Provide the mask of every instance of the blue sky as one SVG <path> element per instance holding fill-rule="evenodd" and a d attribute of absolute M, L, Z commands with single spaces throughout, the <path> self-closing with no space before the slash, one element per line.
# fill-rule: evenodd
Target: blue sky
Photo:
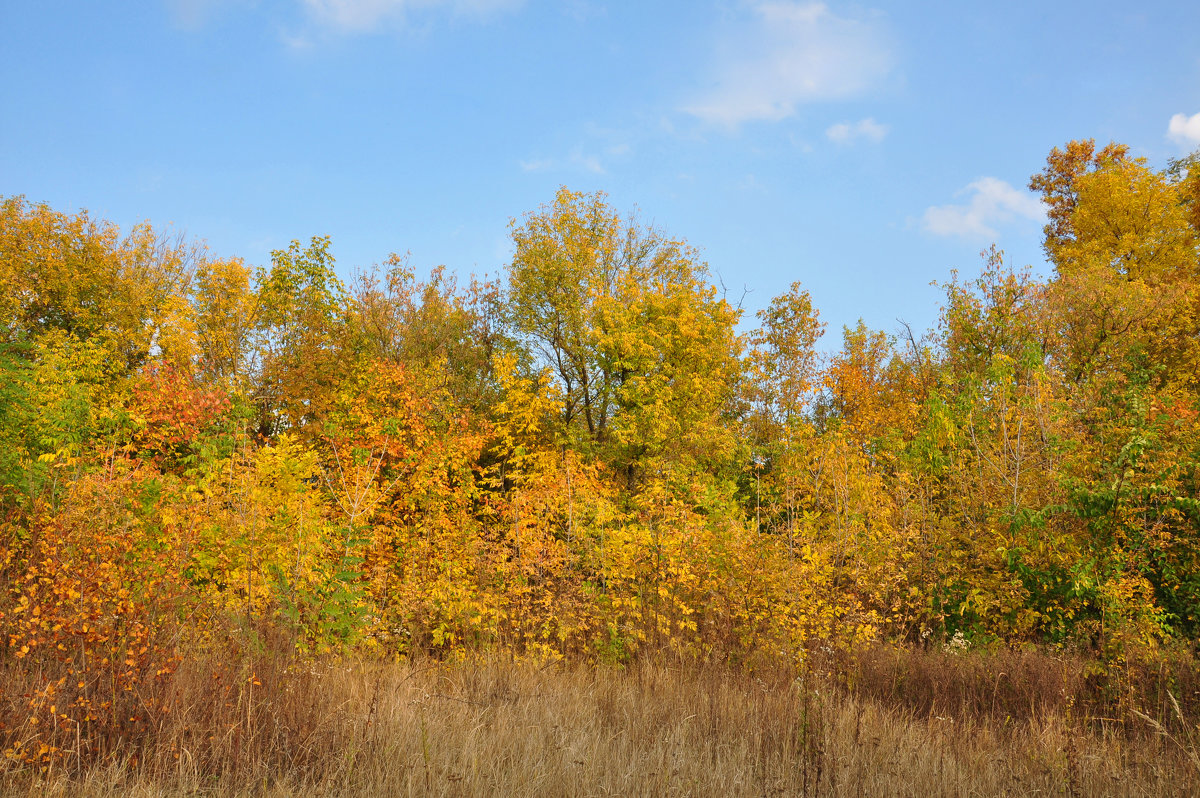
<path fill-rule="evenodd" d="M 408 250 L 418 271 L 442 263 L 458 274 L 501 274 L 509 254 L 508 221 L 550 200 L 558 186 L 607 192 L 612 203 L 698 246 L 714 274 L 752 313 L 797 279 L 809 289 L 836 342 L 839 326 L 857 321 L 892 332 L 902 318 L 921 330 L 935 324 L 940 293 L 930 282 L 977 271 L 980 251 L 995 241 L 1013 261 L 1042 271 L 1040 206 L 1024 187 L 1052 147 L 1077 137 L 1122 141 L 1156 165 L 1200 147 L 1200 4 L 1188 2 L 828 2 L 519 0 L 182 0 L 104 3 L 0 1 L 0 195 L 20 194 L 70 212 L 85 209 L 126 227 L 143 219 L 206 240 L 214 253 L 261 265 L 290 240 L 330 234 L 343 275 Z"/>

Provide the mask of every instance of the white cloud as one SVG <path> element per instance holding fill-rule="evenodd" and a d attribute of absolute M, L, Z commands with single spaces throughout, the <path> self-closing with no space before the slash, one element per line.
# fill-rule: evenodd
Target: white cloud
<path fill-rule="evenodd" d="M 1180 113 L 1171 117 L 1168 127 L 1168 137 L 1183 146 L 1193 147 L 1200 144 L 1200 112 L 1190 117 Z"/>
<path fill-rule="evenodd" d="M 347 32 L 368 32 L 390 23 L 403 22 L 409 14 L 422 10 L 443 8 L 462 16 L 485 16 L 493 12 L 507 10 L 520 5 L 521 0 L 301 0 L 311 15 L 319 22 Z"/>
<path fill-rule="evenodd" d="M 1041 220 L 1045 215 L 1045 209 L 1042 203 L 1032 194 L 1017 189 L 1005 181 L 994 177 L 983 177 L 971 183 L 955 196 L 970 195 L 966 204 L 928 207 L 923 216 L 923 227 L 927 232 L 940 236 L 956 236 L 974 238 L 996 238 L 998 234 L 994 226 L 1020 219 Z"/>
<path fill-rule="evenodd" d="M 893 58 L 879 19 L 839 17 L 821 3 L 771 1 L 754 3 L 752 23 L 732 29 L 716 58 L 717 68 L 712 88 L 682 110 L 704 120 L 732 128 L 749 121 L 777 121 L 793 116 L 803 103 L 856 96 L 876 85 L 889 72 Z"/>
<path fill-rule="evenodd" d="M 885 138 L 889 130 L 888 126 L 879 123 L 869 117 L 854 123 L 843 122 L 832 125 L 826 131 L 826 137 L 837 144 L 849 144 L 861 139 L 874 143 L 879 143 Z"/>

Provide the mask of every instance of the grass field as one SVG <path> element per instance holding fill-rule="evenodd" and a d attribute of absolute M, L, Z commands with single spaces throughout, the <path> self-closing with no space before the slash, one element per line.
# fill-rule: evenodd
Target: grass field
<path fill-rule="evenodd" d="M 883 651 L 838 674 L 750 671 L 692 665 L 640 664 L 628 668 L 544 666 L 508 661 L 304 664 L 265 659 L 237 688 L 213 686 L 222 663 L 185 663 L 170 685 L 169 708 L 154 731 L 137 741 L 115 741 L 110 757 L 86 761 L 70 752 L 45 774 L 8 766 L 0 785 L 3 795 L 376 795 L 723 796 L 996 796 L 1000 795 L 1177 796 L 1200 794 L 1200 774 L 1195 721 L 1169 691 L 1158 706 L 1135 707 L 1128 699 L 1109 701 L 1109 717 L 1099 717 L 1077 664 L 1038 654 L 953 655 L 941 652 Z"/>

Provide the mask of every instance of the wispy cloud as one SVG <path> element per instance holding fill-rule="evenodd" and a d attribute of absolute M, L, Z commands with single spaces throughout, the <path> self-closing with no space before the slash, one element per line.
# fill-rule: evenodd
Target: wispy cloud
<path fill-rule="evenodd" d="M 272 9 L 280 24 L 296 26 L 291 10 L 298 9 L 314 32 L 323 31 L 342 34 L 367 33 L 400 27 L 417 21 L 426 22 L 426 16 L 436 13 L 479 20 L 520 7 L 525 0 L 295 0 Z M 164 0 L 176 25 L 188 29 L 202 28 L 220 14 L 235 9 L 245 10 L 256 5 L 257 0 Z M 300 48 L 311 46 L 312 40 L 308 35 L 284 32 L 282 36 L 286 45 Z"/>
<path fill-rule="evenodd" d="M 540 172 L 563 169 L 576 172 L 581 171 L 597 174 L 606 174 L 607 171 L 599 155 L 584 150 L 581 145 L 572 149 L 568 155 L 562 158 L 537 158 L 519 161 L 518 164 L 524 172 Z M 610 155 L 619 155 L 620 153 L 609 152 Z"/>
<path fill-rule="evenodd" d="M 838 144 L 850 144 L 862 139 L 877 144 L 885 138 L 889 130 L 888 126 L 879 123 L 872 118 L 868 117 L 853 123 L 845 122 L 835 124 L 826 129 L 826 138 Z"/>
<path fill-rule="evenodd" d="M 638 132 L 626 128 L 605 126 L 589 121 L 582 125 L 575 144 L 568 150 L 555 155 L 548 156 L 543 153 L 529 159 L 518 161 L 520 168 L 527 172 L 559 170 L 576 173 L 583 172 L 599 175 L 608 174 L 610 167 L 620 167 L 630 161 L 637 149 Z"/>
<path fill-rule="evenodd" d="M 879 16 L 840 17 L 823 4 L 776 1 L 753 3 L 750 23 L 733 26 L 715 59 L 717 66 L 710 89 L 682 110 L 706 121 L 732 128 L 751 121 L 778 121 L 795 115 L 799 106 L 811 102 L 854 97 L 877 85 L 892 67 L 892 57 L 884 29 Z"/>
<path fill-rule="evenodd" d="M 971 183 L 965 188 L 957 192 L 956 196 L 968 196 L 965 204 L 936 206 L 926 209 L 922 219 L 923 229 L 935 235 L 974 238 L 996 238 L 998 234 L 995 226 L 1018 220 L 1042 220 L 1045 215 L 1045 208 L 1039 200 L 1028 192 L 1019 190 L 1003 180 L 993 177 L 983 177 Z"/>
<path fill-rule="evenodd" d="M 1200 112 L 1189 117 L 1184 114 L 1180 113 L 1172 116 L 1169 122 L 1167 135 L 1172 140 L 1185 147 L 1194 147 L 1200 144 Z"/>
<path fill-rule="evenodd" d="M 764 184 L 752 173 L 747 173 L 736 184 L 737 191 L 746 192 L 758 192 L 764 190 Z"/>
<path fill-rule="evenodd" d="M 484 17 L 495 12 L 508 10 L 521 5 L 522 0 L 302 0 L 304 6 L 317 22 L 345 32 L 361 33 L 374 31 L 384 26 L 402 23 L 414 12 L 437 9 L 442 9 L 461 16 Z"/>
<path fill-rule="evenodd" d="M 569 158 L 569 163 L 573 166 L 595 174 L 606 174 L 606 169 L 598 156 L 577 150 L 572 152 Z"/>
<path fill-rule="evenodd" d="M 166 0 L 166 4 L 176 25 L 186 29 L 198 29 L 204 27 L 209 20 L 223 11 L 225 7 L 239 5 L 238 0 Z"/>

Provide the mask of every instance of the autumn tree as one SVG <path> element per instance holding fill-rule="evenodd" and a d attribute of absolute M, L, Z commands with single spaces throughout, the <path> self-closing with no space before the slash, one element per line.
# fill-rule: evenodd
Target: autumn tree
<path fill-rule="evenodd" d="M 4 199 L 0 209 L 0 316 L 4 321 L 5 336 L 10 340 L 34 338 L 55 330 L 77 339 L 101 342 L 129 373 L 153 354 L 160 354 L 186 312 L 192 274 L 201 250 L 178 237 L 154 231 L 147 223 L 135 226 L 123 239 L 114 225 L 94 220 L 85 212 L 73 216 L 15 197 Z"/>
<path fill-rule="evenodd" d="M 809 444 L 816 433 L 809 412 L 819 389 L 819 360 L 816 347 L 824 328 L 808 294 L 797 281 L 787 292 L 773 299 L 768 307 L 758 312 L 760 327 L 752 334 L 747 376 L 742 387 L 748 407 L 748 431 L 752 453 L 745 482 L 754 494 L 753 507 L 756 524 L 762 527 L 764 505 L 769 527 L 777 517 L 793 545 L 798 521 L 804 505 L 803 473 Z"/>
<path fill-rule="evenodd" d="M 1056 271 L 1051 300 L 1059 340 L 1050 340 L 1066 372 L 1075 380 L 1094 378 L 1108 380 L 1154 364 L 1160 378 L 1194 382 L 1197 371 L 1200 324 L 1200 306 L 1196 230 L 1189 221 L 1187 182 L 1178 182 L 1149 168 L 1144 159 L 1130 157 L 1125 147 L 1112 144 L 1095 153 L 1093 141 L 1075 142 L 1051 152 L 1046 168 L 1032 179 L 1030 187 L 1041 192 L 1051 220 L 1046 229 L 1046 251 Z"/>
<path fill-rule="evenodd" d="M 427 281 L 418 279 L 407 259 L 393 254 L 379 268 L 359 274 L 350 286 L 349 330 L 355 355 L 364 362 L 384 361 L 403 364 L 411 370 L 425 374 L 450 390 L 459 401 L 481 409 L 495 399 L 495 386 L 492 371 L 493 357 L 510 347 L 501 319 L 500 287 L 496 282 L 474 279 L 464 288 L 443 266 L 433 269 Z"/>
<path fill-rule="evenodd" d="M 199 352 L 198 369 L 206 381 L 234 389 L 245 389 L 252 369 L 252 345 L 257 313 L 257 303 L 251 282 L 251 270 L 239 258 L 201 262 L 197 269 L 194 294 L 196 335 Z"/>
<path fill-rule="evenodd" d="M 717 295 L 695 250 L 632 218 L 622 219 L 601 194 L 583 195 L 563 188 L 552 203 L 512 224 L 515 252 L 509 275 L 509 316 L 516 332 L 527 341 L 540 364 L 550 368 L 562 388 L 561 429 L 564 438 L 610 459 L 632 485 L 647 457 L 696 455 L 727 450 L 721 426 L 713 423 L 728 401 L 737 371 L 741 341 L 733 328 L 740 313 Z"/>
<path fill-rule="evenodd" d="M 1070 458 L 1063 463 L 1063 480 L 1070 494 L 1059 523 L 1072 523 L 1094 564 L 1075 578 L 1083 610 L 1075 623 L 1103 646 L 1152 641 L 1164 631 L 1163 605 L 1183 628 L 1195 628 L 1199 608 L 1196 587 L 1187 576 L 1197 558 L 1195 516 L 1188 511 L 1196 455 L 1192 435 L 1194 414 L 1198 406 L 1197 370 L 1200 365 L 1200 276 L 1191 182 L 1178 171 L 1157 172 L 1116 144 L 1086 158 L 1093 148 L 1092 142 L 1072 142 L 1066 149 L 1080 156 L 1070 160 L 1056 149 L 1032 185 L 1042 191 L 1053 209 L 1054 229 L 1048 229 L 1046 249 L 1056 269 L 1048 294 L 1052 325 L 1058 334 L 1050 353 L 1076 387 L 1070 397 L 1070 411 L 1077 426 Z"/>
<path fill-rule="evenodd" d="M 256 341 L 258 372 L 253 394 L 259 410 L 259 427 L 266 433 L 302 428 L 321 418 L 327 410 L 339 369 L 348 364 L 338 355 L 344 338 L 347 298 L 345 288 L 336 274 L 328 237 L 315 237 L 304 248 L 295 240 L 285 249 L 273 251 L 271 269 L 258 269 L 255 277 Z"/>

